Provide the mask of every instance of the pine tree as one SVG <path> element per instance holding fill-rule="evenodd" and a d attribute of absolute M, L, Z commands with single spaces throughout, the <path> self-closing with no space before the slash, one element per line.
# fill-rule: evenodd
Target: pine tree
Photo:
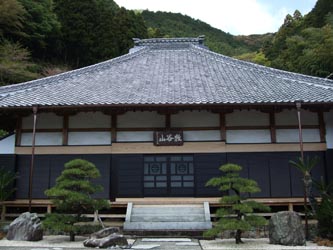
<path fill-rule="evenodd" d="M 65 164 L 65 168 L 56 181 L 56 185 L 50 189 L 46 190 L 45 193 L 53 202 L 56 207 L 57 211 L 64 213 L 62 214 L 52 214 L 45 219 L 43 223 L 45 227 L 55 230 L 63 231 L 69 233 L 71 242 L 75 240 L 75 233 L 78 228 L 75 224 L 84 220 L 82 214 L 91 212 L 90 213 L 103 208 L 108 207 L 108 202 L 105 200 L 100 200 L 94 199 L 90 196 L 95 193 L 102 190 L 102 186 L 93 184 L 90 180 L 100 177 L 99 171 L 93 163 L 80 159 L 75 159 Z"/>
<path fill-rule="evenodd" d="M 257 182 L 253 180 L 245 178 L 239 176 L 239 172 L 243 169 L 239 165 L 228 163 L 220 167 L 220 171 L 224 172 L 224 175 L 210 179 L 205 186 L 218 186 L 220 191 L 224 192 L 228 191 L 228 195 L 223 196 L 220 200 L 220 203 L 223 207 L 217 210 L 217 215 L 219 219 L 214 227 L 205 233 L 206 236 L 214 236 L 225 230 L 235 230 L 235 236 L 236 244 L 243 243 L 241 239 L 241 235 L 244 230 L 249 230 L 254 227 L 265 225 L 267 222 L 265 218 L 260 216 L 254 215 L 254 211 L 269 211 L 269 207 L 254 201 L 246 200 L 242 194 L 247 193 L 253 193 L 260 192 Z"/>

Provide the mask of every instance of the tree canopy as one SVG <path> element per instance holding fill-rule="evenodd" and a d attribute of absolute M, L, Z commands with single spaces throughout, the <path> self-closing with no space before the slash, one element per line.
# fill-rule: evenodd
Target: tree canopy
<path fill-rule="evenodd" d="M 226 55 L 285 70 L 316 76 L 325 77 L 333 73 L 333 2 L 329 0 L 318 0 L 312 11 L 304 16 L 297 10 L 292 14 L 288 14 L 278 31 L 274 34 L 235 36 L 212 27 L 206 23 L 181 14 L 165 12 L 135 11 L 121 8 L 112 0 L 1 0 L 0 5 L 0 48 L 2 52 L 1 59 L 1 84 L 11 84 L 42 77 L 46 68 L 57 68 L 71 69 L 86 66 L 122 55 L 128 52 L 133 45 L 132 38 L 175 37 L 196 37 L 200 35 L 206 35 L 205 45 L 213 51 Z M 22 60 L 9 60 L 13 48 L 21 53 Z"/>

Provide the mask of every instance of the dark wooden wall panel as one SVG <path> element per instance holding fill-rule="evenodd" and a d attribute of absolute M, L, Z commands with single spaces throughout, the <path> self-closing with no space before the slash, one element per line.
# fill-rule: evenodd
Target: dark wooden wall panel
<path fill-rule="evenodd" d="M 220 196 L 221 194 L 217 187 L 207 187 L 205 186 L 208 180 L 214 177 L 219 177 L 222 173 L 219 169 L 220 166 L 226 163 L 226 154 L 194 154 L 195 174 L 195 183 L 196 187 L 195 194 L 197 197 L 214 196 Z"/>
<path fill-rule="evenodd" d="M 243 169 L 240 176 L 252 178 L 257 181 L 262 191 L 256 194 L 252 194 L 251 197 L 303 197 L 303 191 L 302 176 L 298 170 L 290 166 L 289 160 L 297 160 L 300 154 L 297 152 L 273 152 L 271 153 L 239 153 L 193 154 L 194 158 L 195 176 L 195 185 L 194 196 L 198 197 L 221 196 L 221 192 L 216 187 L 205 187 L 206 183 L 210 178 L 219 176 L 223 173 L 218 168 L 227 162 L 234 163 L 241 165 Z M 46 198 L 44 194 L 45 189 L 52 187 L 63 169 L 65 163 L 72 159 L 79 158 L 85 159 L 94 163 L 101 172 L 101 177 L 95 181 L 104 187 L 104 191 L 96 195 L 97 198 L 136 197 L 143 197 L 143 154 L 134 154 L 126 155 L 122 154 L 120 155 L 39 155 L 35 156 L 34 180 L 33 187 L 33 198 Z M 18 155 L 15 160 L 15 156 L 0 156 L 0 164 L 13 169 L 16 164 L 15 170 L 19 172 L 19 177 L 16 182 L 17 189 L 16 198 L 24 199 L 28 199 L 29 181 L 30 155 Z M 304 155 L 312 157 L 316 155 L 320 156 L 322 160 L 312 171 L 314 178 L 318 180 L 322 177 L 325 179 L 332 179 L 333 150 L 326 152 L 308 152 Z"/>
<path fill-rule="evenodd" d="M 101 177 L 93 181 L 96 183 L 103 186 L 104 190 L 94 195 L 95 198 L 104 198 L 108 199 L 110 194 L 110 176 L 111 162 L 110 155 L 36 155 L 35 158 L 32 195 L 33 199 L 42 199 L 47 198 L 44 193 L 45 190 L 55 185 L 56 179 L 61 173 L 63 171 L 65 163 L 71 160 L 81 158 L 94 163 L 101 173 Z M 28 199 L 29 181 L 29 176 L 31 156 L 27 155 L 19 155 L 17 162 L 17 170 L 19 174 L 19 177 L 17 181 L 17 187 L 16 198 L 24 199 Z"/>
<path fill-rule="evenodd" d="M 290 167 L 287 160 L 283 159 L 270 159 L 269 161 L 270 171 L 271 193 L 271 197 L 277 198 L 284 197 L 291 197 L 291 190 L 290 183 L 291 185 L 290 172 Z"/>
<path fill-rule="evenodd" d="M 15 172 L 16 170 L 15 166 L 16 162 L 16 156 L 14 155 L 0 155 L 0 168 L 3 168 L 8 171 Z M 14 199 L 15 197 L 15 193 L 9 198 L 10 199 Z M 16 183 L 15 181 L 12 185 L 13 189 L 15 187 Z"/>
<path fill-rule="evenodd" d="M 20 155 L 18 156 L 17 157 L 16 166 L 16 170 L 18 173 L 18 177 L 16 181 L 16 188 L 17 186 L 16 194 L 16 198 L 21 199 L 26 199 L 28 198 L 29 184 L 29 171 L 31 156 Z"/>
<path fill-rule="evenodd" d="M 14 155 L 0 155 L 0 167 L 2 167 L 7 170 L 10 171 L 15 172 L 15 166 L 16 156 Z"/>
<path fill-rule="evenodd" d="M 265 156 L 262 160 L 262 158 L 258 157 L 257 159 L 252 159 L 248 161 L 249 178 L 255 180 L 258 184 L 261 190 L 261 192 L 256 193 L 249 195 L 252 197 L 269 197 L 271 192 L 270 177 L 270 173 L 269 162 L 267 158 Z"/>
<path fill-rule="evenodd" d="M 116 167 L 117 185 L 117 197 L 143 197 L 143 155 L 137 155 L 112 155 L 112 166 Z"/>
<path fill-rule="evenodd" d="M 326 180 L 328 182 L 333 182 L 333 149 L 328 149 L 325 154 L 325 158 L 326 162 L 325 161 L 326 169 L 326 175 L 327 173 Z"/>

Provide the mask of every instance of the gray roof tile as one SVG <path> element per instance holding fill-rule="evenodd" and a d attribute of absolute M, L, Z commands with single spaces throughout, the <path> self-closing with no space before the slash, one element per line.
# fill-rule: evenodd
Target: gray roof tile
<path fill-rule="evenodd" d="M 249 104 L 272 103 L 288 103 L 300 100 L 312 103 L 333 103 L 333 81 L 274 69 L 238 60 L 212 52 L 202 45 L 202 38 L 180 38 L 176 39 L 157 39 L 135 40 L 136 47 L 131 53 L 111 60 L 80 69 L 67 72 L 62 74 L 15 85 L 0 87 L 0 107 L 25 107 L 34 105 L 49 106 L 100 105 L 111 105 L 166 104 Z"/>

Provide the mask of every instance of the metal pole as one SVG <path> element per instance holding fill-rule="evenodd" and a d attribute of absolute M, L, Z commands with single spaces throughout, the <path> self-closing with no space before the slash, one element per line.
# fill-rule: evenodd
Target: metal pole
<path fill-rule="evenodd" d="M 302 161 L 304 161 L 304 157 L 303 142 L 302 132 L 301 117 L 301 102 L 296 102 L 297 113 L 298 117 L 298 121 L 299 135 L 299 139 L 300 149 L 301 157 Z"/>
<path fill-rule="evenodd" d="M 297 113 L 298 117 L 299 138 L 300 149 L 301 157 L 302 162 L 304 162 L 304 156 L 303 139 L 302 134 L 301 115 L 301 102 L 296 102 Z M 304 188 L 304 192 L 303 197 L 304 195 L 304 200 L 305 218 L 305 233 L 306 239 L 309 239 L 309 229 L 308 224 L 307 207 L 307 198 L 305 182 L 303 184 Z"/>
<path fill-rule="evenodd" d="M 30 167 L 29 184 L 29 212 L 31 212 L 32 194 L 33 175 L 34 165 L 35 146 L 36 131 L 37 115 L 38 108 L 39 107 L 35 106 L 33 108 L 33 127 L 32 142 L 32 146 L 31 163 Z"/>

